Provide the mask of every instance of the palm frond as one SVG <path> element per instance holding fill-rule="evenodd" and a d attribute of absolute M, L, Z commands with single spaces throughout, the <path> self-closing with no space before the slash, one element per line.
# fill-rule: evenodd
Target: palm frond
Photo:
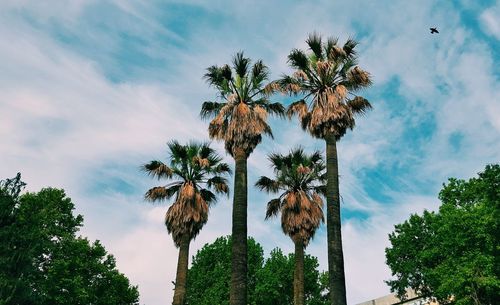
<path fill-rule="evenodd" d="M 209 67 L 203 77 L 210 85 L 216 86 L 220 86 L 220 85 L 223 80 L 222 76 L 220 72 L 220 68 L 218 66 L 214 65 Z"/>
<path fill-rule="evenodd" d="M 326 185 L 322 185 L 318 186 L 315 186 L 313 189 L 315 192 L 325 197 L 327 197 L 327 190 Z M 325 181 L 326 183 L 326 180 Z"/>
<path fill-rule="evenodd" d="M 305 71 L 305 70 L 309 69 L 309 60 L 306 54 L 302 51 L 298 49 L 293 49 L 288 56 L 288 61 L 293 68 L 298 69 Z"/>
<path fill-rule="evenodd" d="M 230 167 L 227 163 L 219 163 L 219 164 L 212 168 L 212 173 L 217 174 L 226 174 L 231 175 L 232 173 L 232 171 Z"/>
<path fill-rule="evenodd" d="M 344 61 L 342 66 L 338 73 L 343 79 L 347 79 L 347 73 L 352 69 L 358 64 L 358 61 L 356 57 L 352 57 L 348 58 Z"/>
<path fill-rule="evenodd" d="M 298 115 L 299 120 L 302 120 L 305 115 L 307 114 L 308 110 L 306 102 L 303 99 L 298 101 L 294 102 L 288 106 L 286 114 L 290 120 L 293 115 Z"/>
<path fill-rule="evenodd" d="M 247 74 L 250 63 L 250 59 L 249 58 L 245 58 L 243 52 L 239 52 L 234 56 L 233 61 L 233 66 L 236 73 L 236 74 L 242 78 L 244 78 Z"/>
<path fill-rule="evenodd" d="M 147 172 L 150 176 L 155 177 L 159 180 L 159 179 L 164 178 L 171 178 L 173 174 L 173 172 L 171 168 L 166 165 L 162 162 L 157 160 L 155 160 L 143 165 L 142 169 Z"/>
<path fill-rule="evenodd" d="M 252 90 L 258 90 L 262 88 L 263 84 L 264 81 L 268 79 L 269 73 L 268 67 L 263 64 L 262 60 L 258 60 L 253 66 L 251 76 L 252 86 Z"/>
<path fill-rule="evenodd" d="M 284 157 L 282 154 L 276 153 L 271 153 L 268 155 L 268 159 L 271 163 L 272 168 L 276 171 L 282 170 L 280 169 L 282 168 L 284 161 Z"/>
<path fill-rule="evenodd" d="M 266 95 L 267 96 L 269 96 L 277 92 L 278 92 L 282 91 L 278 81 L 273 81 L 271 82 L 270 82 L 263 88 L 262 93 Z"/>
<path fill-rule="evenodd" d="M 215 154 L 215 150 L 211 148 L 209 144 L 205 142 L 200 144 L 194 143 L 190 143 L 191 146 L 198 146 L 197 148 L 199 157 L 203 159 L 212 159 L 214 164 L 221 160 L 221 158 Z"/>
<path fill-rule="evenodd" d="M 368 100 L 360 96 L 356 96 L 354 99 L 350 100 L 347 101 L 347 105 L 349 106 L 353 113 L 360 114 L 364 114 L 368 111 L 372 109 L 372 107 Z"/>
<path fill-rule="evenodd" d="M 274 139 L 274 134 L 273 136 L 272 130 L 269 124 L 263 120 L 259 118 L 256 118 L 257 121 L 261 121 L 259 123 L 261 124 L 262 128 L 262 134 L 264 134 L 268 136 L 272 139 Z M 260 139 L 259 142 L 260 144 Z"/>
<path fill-rule="evenodd" d="M 311 121 L 311 113 L 309 112 L 305 114 L 300 121 L 301 125 L 301 128 L 304 130 L 308 130 L 309 125 Z"/>
<path fill-rule="evenodd" d="M 227 103 L 222 103 L 206 101 L 202 105 L 200 113 L 200 117 L 203 119 L 214 118 Z"/>
<path fill-rule="evenodd" d="M 144 196 L 146 200 L 152 202 L 168 200 L 178 192 L 182 184 L 183 183 L 176 183 L 176 184 L 168 186 L 160 186 L 154 187 L 148 190 Z"/>
<path fill-rule="evenodd" d="M 302 89 L 302 82 L 297 79 L 297 78 L 284 75 L 284 76 L 275 82 L 277 83 L 279 87 L 281 92 L 286 93 L 290 95 L 297 95 Z"/>
<path fill-rule="evenodd" d="M 350 58 L 355 57 L 356 55 L 355 47 L 358 45 L 358 42 L 351 37 L 345 42 L 345 43 L 343 47 L 344 52 L 345 52 L 347 57 Z"/>
<path fill-rule="evenodd" d="M 227 81 L 231 81 L 233 78 L 231 69 L 229 65 L 226 64 L 220 68 L 220 72 L 219 72 L 223 79 Z"/>
<path fill-rule="evenodd" d="M 209 206 L 210 206 L 217 202 L 217 198 L 215 194 L 209 190 L 205 189 L 201 189 L 200 192 L 201 197 L 206 201 Z"/>
<path fill-rule="evenodd" d="M 310 159 L 312 164 L 318 164 L 322 162 L 323 162 L 323 157 L 321 152 L 317 150 L 310 155 Z"/>
<path fill-rule="evenodd" d="M 231 90 L 230 83 L 232 79 L 231 70 L 229 66 L 225 65 L 222 68 L 215 65 L 208 68 L 206 73 L 203 77 L 207 82 L 211 86 L 216 87 L 219 93 L 223 98 L 230 94 Z"/>
<path fill-rule="evenodd" d="M 338 42 L 338 38 L 334 37 L 329 37 L 327 40 L 325 47 L 326 58 L 329 60 L 334 60 L 334 57 L 332 52 L 334 52 L 334 47 L 336 47 Z"/>
<path fill-rule="evenodd" d="M 323 60 L 324 58 L 323 59 L 322 41 L 321 36 L 317 33 L 313 32 L 315 33 L 310 34 L 306 41 L 310 49 L 311 49 L 318 60 Z"/>
<path fill-rule="evenodd" d="M 356 66 L 347 72 L 347 80 L 348 84 L 347 88 L 353 90 L 357 90 L 371 85 L 371 76 L 368 72 L 363 70 L 357 66 Z"/>
<path fill-rule="evenodd" d="M 269 178 L 265 176 L 261 176 L 254 185 L 262 191 L 264 191 L 268 193 L 276 193 L 279 191 L 280 187 L 278 181 Z"/>
<path fill-rule="evenodd" d="M 177 162 L 182 159 L 186 159 L 187 157 L 187 146 L 181 145 L 178 141 L 174 140 L 171 141 L 167 143 L 167 147 L 168 146 L 170 151 L 170 155 L 172 159 L 172 162 Z"/>
<path fill-rule="evenodd" d="M 209 85 L 221 89 L 227 86 L 227 81 L 228 81 L 224 76 L 223 71 L 225 71 L 225 67 L 219 67 L 215 65 L 209 67 L 203 77 L 206 80 Z"/>
<path fill-rule="evenodd" d="M 228 180 L 225 178 L 221 176 L 213 176 L 212 178 L 208 179 L 206 183 L 209 188 L 212 188 L 218 193 L 228 194 L 229 192 Z"/>
<path fill-rule="evenodd" d="M 265 220 L 266 218 L 266 220 L 271 217 L 275 216 L 279 213 L 281 206 L 281 199 L 278 198 L 270 200 L 267 204 L 266 215 Z"/>
<path fill-rule="evenodd" d="M 262 98 L 255 101 L 254 104 L 259 106 L 263 108 L 267 113 L 281 117 L 281 118 L 285 116 L 285 110 L 284 106 L 280 103 L 279 102 L 271 103 L 265 98 Z"/>

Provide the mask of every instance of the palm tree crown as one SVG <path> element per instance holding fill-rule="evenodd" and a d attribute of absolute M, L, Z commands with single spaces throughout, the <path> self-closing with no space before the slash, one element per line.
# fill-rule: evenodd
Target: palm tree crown
<path fill-rule="evenodd" d="M 231 173 L 229 166 L 222 162 L 222 158 L 207 144 L 190 143 L 183 146 L 176 141 L 172 141 L 167 144 L 170 151 L 170 165 L 157 160 L 152 161 L 142 166 L 143 170 L 153 177 L 170 179 L 174 180 L 163 186 L 157 186 L 148 190 L 145 195 L 146 200 L 155 202 L 175 198 L 168 210 L 165 219 L 165 224 L 175 243 L 179 247 L 182 237 L 187 234 L 191 239 L 196 236 L 207 221 L 209 206 L 216 202 L 216 196 L 213 192 L 223 194 L 229 193 L 226 175 Z"/>
<path fill-rule="evenodd" d="M 291 151 L 288 155 L 272 154 L 268 156 L 275 174 L 275 180 L 262 175 L 255 185 L 262 190 L 275 194 L 280 193 L 279 197 L 269 201 L 267 207 L 266 219 L 276 215 L 281 211 L 281 221 L 283 232 L 289 236 L 295 242 L 302 242 L 304 246 L 307 246 L 310 240 L 314 235 L 316 230 L 324 219 L 322 208 L 323 202 L 320 196 L 325 194 L 325 166 L 321 154 L 317 151 L 309 156 L 304 153 L 303 149 L 298 148 Z"/>
<path fill-rule="evenodd" d="M 354 39 L 348 39 L 342 47 L 338 46 L 338 38 L 330 38 L 324 43 L 318 34 L 311 34 L 306 42 L 312 52 L 308 54 L 301 50 L 297 49 L 292 50 L 288 57 L 289 65 L 296 70 L 292 76 L 286 75 L 276 82 L 283 91 L 295 95 L 302 95 L 301 99 L 291 104 L 286 111 L 289 118 L 297 114 L 304 130 L 308 130 L 312 136 L 323 139 L 329 135 L 333 135 L 338 140 L 344 135 L 347 129 L 352 129 L 355 124 L 354 114 L 362 114 L 371 108 L 368 100 L 355 94 L 361 89 L 368 87 L 371 83 L 370 74 L 357 66 L 357 58 L 355 50 L 357 43 Z"/>
<path fill-rule="evenodd" d="M 267 114 L 273 114 L 283 116 L 285 112 L 283 106 L 279 103 L 271 103 L 268 98 L 278 87 L 273 83 L 266 84 L 269 74 L 268 68 L 260 60 L 251 66 L 251 61 L 240 52 L 233 58 L 232 69 L 228 64 L 221 67 L 215 66 L 209 67 L 204 77 L 210 85 L 218 90 L 221 101 L 215 102 L 208 101 L 203 103 L 200 115 L 204 118 L 213 118 L 209 126 L 209 137 L 224 141 L 227 152 L 234 157 L 235 149 L 241 149 L 248 156 L 261 141 L 263 133 L 272 137 L 271 129 L 267 122 Z"/>

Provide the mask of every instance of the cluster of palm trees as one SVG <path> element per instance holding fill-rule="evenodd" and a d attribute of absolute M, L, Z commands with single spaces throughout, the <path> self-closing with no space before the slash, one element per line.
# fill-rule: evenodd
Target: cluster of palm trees
<path fill-rule="evenodd" d="M 316 151 L 309 155 L 300 148 L 293 149 L 286 155 L 276 153 L 268 156 L 275 174 L 272 178 L 262 176 L 255 184 L 259 189 L 278 196 L 267 203 L 266 219 L 280 213 L 283 232 L 291 238 L 295 245 L 294 305 L 304 305 L 304 287 L 303 264 L 304 250 L 324 218 L 322 209 L 323 203 L 322 196 L 326 198 L 329 284 L 331 304 L 346 305 L 346 296 L 341 231 L 337 151 L 336 144 L 355 123 L 355 116 L 364 113 L 371 108 L 370 102 L 356 93 L 372 84 L 369 73 L 358 67 L 355 49 L 357 42 L 350 38 L 341 46 L 336 38 L 329 38 L 325 41 L 317 34 L 311 34 L 306 41 L 310 49 L 307 53 L 298 49 L 291 50 L 287 62 L 296 71 L 291 75 L 284 75 L 279 80 L 269 81 L 269 70 L 260 60 L 253 63 L 241 53 L 237 53 L 230 65 L 209 67 L 204 77 L 210 85 L 216 89 L 219 97 L 218 101 L 203 103 L 200 114 L 203 119 L 210 119 L 208 130 L 210 138 L 224 142 L 226 151 L 235 160 L 232 220 L 232 264 L 230 288 L 230 305 L 247 305 L 247 159 L 261 141 L 264 134 L 272 137 L 272 131 L 267 121 L 268 115 L 291 118 L 297 116 L 302 127 L 312 136 L 326 141 L 326 163 L 320 152 Z M 229 194 L 227 178 L 232 170 L 208 144 L 190 143 L 184 146 L 173 140 L 168 145 L 170 152 L 170 164 L 152 160 L 142 168 L 155 178 L 176 179 L 166 185 L 152 188 L 145 195 L 147 200 L 154 201 L 174 198 L 166 214 L 165 223 L 179 251 L 173 305 L 183 305 L 185 301 L 189 248 L 190 241 L 197 235 L 206 222 L 210 205 L 216 201 L 216 194 Z M 269 101 L 276 92 L 297 96 L 299 100 L 285 108 L 281 103 Z"/>

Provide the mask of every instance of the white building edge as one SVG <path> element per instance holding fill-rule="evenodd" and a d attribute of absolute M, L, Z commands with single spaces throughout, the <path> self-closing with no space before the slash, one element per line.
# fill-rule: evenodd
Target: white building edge
<path fill-rule="evenodd" d="M 420 297 L 412 290 L 407 290 L 407 298 L 403 301 L 398 298 L 395 294 L 391 294 L 386 296 L 375 299 L 357 304 L 358 305 L 438 305 L 438 303 L 427 298 Z"/>

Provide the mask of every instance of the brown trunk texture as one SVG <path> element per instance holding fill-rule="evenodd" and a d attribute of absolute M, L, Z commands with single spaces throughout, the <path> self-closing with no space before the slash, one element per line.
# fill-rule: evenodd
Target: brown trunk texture
<path fill-rule="evenodd" d="M 295 241 L 295 261 L 294 284 L 294 305 L 305 305 L 304 280 L 304 246 L 302 241 Z"/>
<path fill-rule="evenodd" d="M 346 305 L 346 294 L 344 266 L 341 233 L 340 202 L 339 187 L 338 162 L 336 143 L 335 136 L 331 135 L 326 137 L 327 181 L 327 231 L 328 265 L 329 277 L 330 299 L 332 305 Z"/>
<path fill-rule="evenodd" d="M 189 250 L 190 240 L 189 235 L 185 234 L 182 238 L 181 243 L 179 249 L 179 254 L 177 267 L 177 271 L 175 285 L 175 290 L 172 305 L 185 305 L 186 290 L 187 274 L 188 270 Z"/>
<path fill-rule="evenodd" d="M 231 277 L 230 290 L 230 305 L 247 305 L 247 155 L 243 152 L 238 152 L 234 154 L 235 163 L 234 192 L 232 226 Z"/>

